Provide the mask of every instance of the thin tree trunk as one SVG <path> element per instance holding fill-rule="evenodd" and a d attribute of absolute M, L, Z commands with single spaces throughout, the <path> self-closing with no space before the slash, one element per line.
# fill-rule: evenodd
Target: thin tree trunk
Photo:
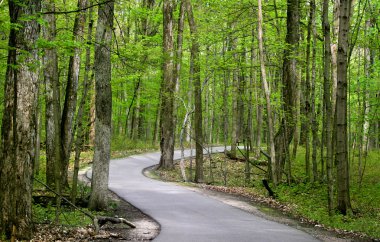
<path fill-rule="evenodd" d="M 336 142 L 335 161 L 337 165 L 337 209 L 343 214 L 350 213 L 351 209 L 349 186 L 349 166 L 347 144 L 348 139 L 347 132 L 347 86 L 348 82 L 347 73 L 347 57 L 349 44 L 348 41 L 349 28 L 351 11 L 351 0 L 340 0 L 339 14 L 339 28 L 338 49 L 337 64 L 338 62 L 337 73 L 337 92 L 335 113 L 336 123 L 335 121 Z"/>
<path fill-rule="evenodd" d="M 324 109 L 323 116 L 323 132 L 325 135 L 324 139 L 326 142 L 326 160 L 325 158 L 326 166 L 328 188 L 327 190 L 328 194 L 328 206 L 329 214 L 332 215 L 333 213 L 333 200 L 334 192 L 333 169 L 332 134 L 332 125 L 333 121 L 332 117 L 331 88 L 331 58 L 330 37 L 329 10 L 329 0 L 323 0 L 323 11 L 322 26 L 324 38 L 324 48 L 323 65 L 324 63 L 323 72 L 324 79 L 323 88 L 323 105 Z M 321 155 L 321 159 L 324 160 L 323 153 L 323 143 L 322 141 Z M 324 162 L 322 160 L 322 167 Z"/>
<path fill-rule="evenodd" d="M 189 108 L 186 108 L 186 112 L 184 120 L 181 128 L 180 137 L 180 144 L 181 152 L 180 167 L 181 173 L 183 180 L 183 181 L 188 182 L 188 179 L 186 175 L 184 152 L 184 144 L 183 146 L 184 135 L 189 118 L 191 115 L 193 111 L 194 110 L 189 110 Z"/>
<path fill-rule="evenodd" d="M 305 87 L 304 102 L 305 100 L 304 107 L 304 111 L 305 115 L 304 120 L 304 125 L 305 131 L 304 129 L 305 143 L 305 169 L 306 177 L 307 181 L 310 181 L 310 135 L 311 117 L 312 113 L 311 109 L 312 103 L 310 103 L 310 93 L 311 89 L 310 84 L 310 63 L 311 45 L 312 25 L 315 17 L 315 13 L 313 11 L 313 1 L 311 0 L 310 3 L 309 18 L 308 22 L 307 35 L 306 58 L 306 76 Z"/>
<path fill-rule="evenodd" d="M 224 81 L 223 90 L 223 105 L 222 109 L 223 113 L 223 141 L 225 146 L 226 146 L 228 137 L 229 118 L 228 101 L 228 92 L 229 82 L 228 84 L 229 76 L 229 72 L 226 70 L 224 70 L 223 81 Z M 223 61 L 225 61 L 225 54 L 227 47 L 226 45 L 229 43 L 225 43 L 223 47 Z M 227 152 L 225 149 L 225 153 Z"/>
<path fill-rule="evenodd" d="M 73 51 L 73 55 L 70 57 L 65 99 L 64 106 L 62 114 L 61 131 L 62 152 L 61 169 L 60 175 L 61 179 L 61 183 L 63 187 L 68 187 L 68 170 L 69 162 L 73 140 L 74 118 L 76 109 L 77 101 L 77 95 L 79 76 L 80 67 L 81 59 L 81 48 L 75 47 Z M 74 37 L 74 41 L 81 42 L 83 37 L 85 21 L 86 21 L 86 14 L 85 10 L 81 10 L 83 11 L 78 12 L 75 19 L 73 33 Z M 78 9 L 85 9 L 87 5 L 87 0 L 78 0 Z"/>
<path fill-rule="evenodd" d="M 276 158 L 274 138 L 274 129 L 272 117 L 271 103 L 270 98 L 271 95 L 268 83 L 266 77 L 265 58 L 263 44 L 263 30 L 262 26 L 263 22 L 262 11 L 262 4 L 261 0 L 258 0 L 258 35 L 259 53 L 260 59 L 261 77 L 263 84 L 264 91 L 266 100 L 267 118 L 267 122 L 269 135 L 270 151 L 269 149 L 270 155 L 270 160 L 268 163 L 268 173 L 269 179 L 271 179 L 275 185 L 279 182 L 278 177 L 274 174 L 277 174 Z"/>
<path fill-rule="evenodd" d="M 84 141 L 83 115 L 85 104 L 88 98 L 88 92 L 90 88 L 92 81 L 92 77 L 90 77 L 91 62 L 91 48 L 87 45 L 86 50 L 85 70 L 83 84 L 83 92 L 81 101 L 78 109 L 76 125 L 77 125 L 76 131 L 77 130 L 75 146 L 75 152 L 74 169 L 72 183 L 71 198 L 71 202 L 75 204 L 75 200 L 77 195 L 77 190 L 79 167 L 79 163 L 81 151 Z M 93 12 L 93 8 L 89 8 L 89 17 L 87 39 L 87 43 L 91 43 L 92 41 L 93 20 L 92 18 Z"/>
<path fill-rule="evenodd" d="M 96 118 L 95 147 L 93 163 L 91 190 L 91 194 L 89 202 L 89 209 L 102 209 L 107 208 L 107 198 L 109 170 L 111 133 L 112 113 L 112 101 L 111 78 L 111 53 L 114 13 L 114 2 L 112 1 L 98 7 L 98 18 L 96 32 L 95 57 L 94 67 L 96 96 Z"/>
<path fill-rule="evenodd" d="M 41 136 L 42 124 L 41 119 L 42 121 L 42 115 L 40 102 L 38 99 L 38 104 L 36 118 L 36 134 L 35 153 L 35 158 L 34 162 L 33 169 L 35 175 L 39 175 L 40 165 L 40 159 L 41 141 Z M 39 93 L 37 95 L 39 98 Z M 39 86 L 38 89 L 40 88 Z"/>
<path fill-rule="evenodd" d="M 369 119 L 370 106 L 369 101 L 370 97 L 368 88 L 366 83 L 363 92 L 364 92 L 363 99 L 363 105 L 364 105 L 362 113 L 362 120 L 361 124 L 362 128 L 360 143 L 359 154 L 359 167 L 358 171 L 359 179 L 359 186 L 361 186 L 362 180 L 364 173 L 364 169 L 365 165 L 363 163 L 363 155 L 364 158 L 368 155 L 369 133 L 370 126 Z M 371 78 L 373 70 L 373 59 L 371 55 L 371 49 L 367 47 L 365 50 L 365 75 L 367 78 Z M 373 25 L 371 20 L 366 20 L 366 33 Z"/>
<path fill-rule="evenodd" d="M 312 71 L 311 80 L 311 108 L 310 123 L 312 127 L 311 129 L 312 131 L 312 162 L 313 180 L 314 182 L 318 180 L 317 153 L 317 142 L 318 136 L 317 138 L 318 124 L 316 114 L 315 91 L 316 93 L 315 81 L 316 83 L 316 46 L 317 42 L 316 37 L 317 34 L 316 29 L 316 22 L 315 13 L 316 13 L 315 9 L 316 7 L 315 0 L 311 0 L 310 4 L 312 15 L 312 51 L 312 68 L 311 73 Z"/>
<path fill-rule="evenodd" d="M 237 155 L 238 132 L 238 123 L 239 119 L 238 104 L 238 97 L 239 93 L 238 88 L 238 74 L 237 67 L 234 66 L 232 72 L 232 85 L 233 89 L 232 94 L 232 120 L 231 127 L 232 125 L 231 134 L 231 146 L 230 155 L 232 159 L 236 159 Z M 237 38 L 233 38 L 231 35 L 230 46 L 230 48 L 232 52 L 234 62 L 236 63 L 238 62 L 237 49 Z M 231 27 L 231 29 L 235 29 L 235 23 L 233 23 Z"/>

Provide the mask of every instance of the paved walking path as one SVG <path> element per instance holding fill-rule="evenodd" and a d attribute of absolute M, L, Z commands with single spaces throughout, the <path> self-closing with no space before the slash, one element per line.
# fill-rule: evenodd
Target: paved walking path
<path fill-rule="evenodd" d="M 272 241 L 277 242 L 294 242 L 319 241 L 310 235 L 291 227 L 257 217 L 249 213 L 221 202 L 186 188 L 170 183 L 154 180 L 146 177 L 142 174 L 142 170 L 147 167 L 157 164 L 160 157 L 160 153 L 148 153 L 111 161 L 110 172 L 109 188 L 123 198 L 153 218 L 160 224 L 161 228 L 160 235 L 153 241 L 172 242 L 220 242 L 224 241 L 229 242 L 251 242 L 255 241 L 266 242 Z M 213 151 L 218 151 L 222 152 L 224 148 L 220 147 L 216 148 L 214 146 Z M 175 159 L 179 159 L 180 155 L 179 151 L 175 151 Z M 190 156 L 189 151 L 186 151 L 185 156 Z"/>

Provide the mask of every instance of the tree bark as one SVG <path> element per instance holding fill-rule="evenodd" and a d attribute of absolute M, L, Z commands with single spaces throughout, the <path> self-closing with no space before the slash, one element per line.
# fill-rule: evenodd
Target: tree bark
<path fill-rule="evenodd" d="M 195 182 L 200 183 L 204 181 L 203 168 L 203 149 L 202 110 L 201 80 L 200 75 L 200 55 L 198 39 L 198 35 L 197 28 L 192 9 L 191 0 L 185 0 L 186 4 L 186 11 L 190 29 L 192 42 L 191 51 L 191 57 L 193 64 L 193 75 L 194 99 L 194 104 L 195 108 L 194 113 L 194 127 L 196 147 L 196 154 L 195 159 L 196 165 Z"/>
<path fill-rule="evenodd" d="M 316 106 L 316 100 L 315 95 L 316 89 L 315 85 L 316 81 L 316 49 L 317 41 L 316 36 L 317 38 L 316 25 L 316 7 L 315 0 L 311 0 L 310 4 L 312 17 L 311 25 L 312 31 L 312 59 L 311 64 L 312 62 L 311 77 L 311 114 L 309 119 L 310 121 L 312 133 L 312 164 L 313 180 L 314 182 L 318 180 L 317 154 L 317 147 L 318 123 L 316 115 L 317 115 Z"/>
<path fill-rule="evenodd" d="M 172 169 L 173 167 L 174 143 L 175 142 L 174 137 L 175 132 L 174 125 L 174 104 L 175 80 L 173 76 L 173 70 L 174 66 L 173 61 L 173 50 L 174 46 L 173 41 L 173 12 L 174 4 L 173 0 L 164 0 L 163 5 L 163 43 L 163 59 L 164 57 L 163 70 L 162 95 L 161 102 L 160 124 L 161 136 L 160 147 L 161 151 L 161 155 L 159 167 L 161 168 Z"/>
<path fill-rule="evenodd" d="M 46 104 L 45 112 L 46 118 L 45 117 L 46 139 L 46 182 L 51 187 L 55 187 L 55 172 L 56 163 L 59 163 L 61 155 L 60 134 L 60 124 L 61 114 L 60 99 L 59 84 L 58 61 L 58 56 L 57 49 L 54 47 L 44 49 L 45 54 L 43 58 L 44 73 L 44 77 L 46 92 L 45 100 Z M 56 30 L 56 19 L 54 14 L 48 14 L 44 16 L 48 26 L 43 26 L 43 37 L 48 41 L 55 42 Z M 55 11 L 55 3 L 50 1 L 45 3 L 44 9 L 47 11 Z"/>
<path fill-rule="evenodd" d="M 239 86 L 238 75 L 238 71 L 236 66 L 234 66 L 232 72 L 232 110 L 231 115 L 232 113 L 231 127 L 232 125 L 231 134 L 231 145 L 230 156 L 232 159 L 236 159 L 237 157 L 238 129 L 239 129 L 238 123 L 239 119 L 238 104 Z M 230 50 L 231 50 L 233 54 L 233 60 L 236 64 L 238 62 L 237 47 L 237 39 L 232 36 L 230 36 L 231 40 L 230 41 Z M 235 29 L 235 23 L 232 23 L 231 29 Z"/>
<path fill-rule="evenodd" d="M 86 46 L 86 51 L 85 70 L 83 84 L 83 89 L 82 98 L 78 109 L 76 125 L 76 133 L 75 152 L 74 169 L 73 174 L 71 195 L 71 201 L 75 204 L 77 193 L 77 189 L 79 168 L 80 153 L 81 155 L 82 148 L 84 141 L 84 137 L 83 116 L 86 101 L 88 101 L 88 92 L 90 88 L 92 81 L 92 76 L 90 76 L 91 63 L 91 51 L 90 46 Z M 93 8 L 89 8 L 89 17 L 87 39 L 88 44 L 92 43 L 92 39 L 93 21 L 92 17 L 93 13 Z"/>
<path fill-rule="evenodd" d="M 112 102 L 111 79 L 111 52 L 113 28 L 114 10 L 114 2 L 112 1 L 98 7 L 98 18 L 96 32 L 95 57 L 94 67 L 95 81 L 96 99 L 95 143 L 95 150 L 94 155 L 91 188 L 91 194 L 89 202 L 89 208 L 97 210 L 106 208 L 108 199 L 106 195 L 108 188 L 109 165 L 110 157 L 111 128 Z"/>
<path fill-rule="evenodd" d="M 270 160 L 268 163 L 268 173 L 269 179 L 271 179 L 275 185 L 278 183 L 278 177 L 274 174 L 277 174 L 276 159 L 275 147 L 274 138 L 274 131 L 273 118 L 272 114 L 270 97 L 271 95 L 268 83 L 266 77 L 265 58 L 264 54 L 263 41 L 263 30 L 262 1 L 258 0 L 258 39 L 259 49 L 260 63 L 261 75 L 262 83 L 265 95 L 266 102 L 267 116 L 267 122 L 269 135 L 270 151 L 269 149 L 270 155 Z"/>
<path fill-rule="evenodd" d="M 62 148 L 61 163 L 61 169 L 60 176 L 62 180 L 61 183 L 63 187 L 68 187 L 68 170 L 69 162 L 73 140 L 74 118 L 76 110 L 77 102 L 77 95 L 81 57 L 81 48 L 75 46 L 72 56 L 70 56 L 69 64 L 68 77 L 66 89 L 65 100 L 62 114 L 61 129 L 61 144 Z M 76 42 L 81 42 L 83 38 L 85 21 L 86 21 L 86 14 L 85 10 L 81 10 L 83 11 L 78 12 L 75 18 L 73 33 L 75 43 Z M 78 9 L 85 9 L 87 5 L 87 0 L 78 0 Z"/>
<path fill-rule="evenodd" d="M 283 117 L 281 121 L 280 127 L 275 137 L 276 161 L 276 180 L 280 183 L 286 160 L 288 163 L 288 181 L 291 177 L 291 167 L 289 155 L 289 145 L 292 140 L 295 131 L 297 110 L 296 111 L 297 103 L 296 93 L 298 89 L 297 82 L 298 77 L 297 64 L 297 56 L 299 40 L 299 0 L 287 0 L 287 24 L 286 47 L 284 55 L 283 72 L 283 88 L 282 92 L 283 100 Z"/>
<path fill-rule="evenodd" d="M 336 142 L 335 161 L 337 165 L 337 209 L 343 214 L 348 214 L 351 210 L 349 183 L 349 172 L 348 151 L 347 120 L 347 89 L 348 79 L 347 75 L 348 57 L 348 46 L 349 48 L 348 38 L 350 26 L 351 4 L 351 0 L 340 0 L 339 14 L 339 36 L 338 40 L 337 71 L 337 92 L 335 114 L 336 123 L 335 121 Z"/>
<path fill-rule="evenodd" d="M 17 240 L 29 240 L 32 236 L 32 185 L 33 165 L 35 156 L 36 122 L 36 111 L 38 99 L 38 79 L 39 75 L 38 51 L 36 48 L 36 42 L 39 36 L 40 27 L 37 21 L 37 15 L 41 9 L 41 1 L 31 0 L 29 1 L 9 1 L 9 14 L 11 23 L 18 28 L 11 28 L 9 38 L 9 44 L 7 67 L 5 82 L 4 109 L 1 138 L 2 142 L 0 162 L 0 229 L 8 239 Z"/>
<path fill-rule="evenodd" d="M 324 109 L 323 114 L 323 127 L 324 139 L 322 139 L 326 141 L 326 157 L 323 156 L 323 141 L 321 151 L 322 163 L 322 167 L 324 158 L 326 163 L 326 168 L 328 188 L 328 206 L 329 214 L 332 215 L 333 211 L 333 198 L 334 194 L 333 187 L 334 189 L 333 178 L 333 165 L 332 142 L 332 125 L 333 121 L 332 117 L 331 88 L 331 50 L 329 15 L 329 0 L 323 0 L 323 9 L 322 26 L 324 38 L 323 73 L 324 80 L 323 85 L 323 105 Z"/>

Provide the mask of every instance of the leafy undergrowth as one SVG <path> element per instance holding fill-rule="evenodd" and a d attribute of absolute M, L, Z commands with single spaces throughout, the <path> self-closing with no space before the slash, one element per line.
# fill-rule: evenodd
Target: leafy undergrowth
<path fill-rule="evenodd" d="M 55 203 L 55 195 L 46 187 L 42 183 L 46 184 L 46 155 L 44 150 L 41 150 L 39 166 L 39 171 L 35 176 L 33 187 L 32 219 L 35 225 L 35 231 L 33 241 L 88 241 L 107 240 L 111 239 L 118 240 L 125 236 L 125 232 L 117 233 L 118 229 L 109 228 L 105 230 L 101 229 L 98 234 L 95 234 L 92 220 L 77 209 L 74 208 L 63 201 L 62 207 L 58 215 Z M 154 145 L 148 146 L 143 142 L 127 140 L 121 137 L 115 137 L 112 142 L 112 158 L 118 158 L 141 153 L 153 151 L 158 149 Z M 108 216 L 112 217 L 116 214 L 112 213 L 118 206 L 118 199 L 114 198 L 110 200 L 109 209 L 106 211 L 88 211 L 87 204 L 90 194 L 90 187 L 83 182 L 79 182 L 77 189 L 77 195 L 76 204 L 81 210 L 96 216 Z M 79 164 L 80 164 L 80 170 L 91 165 L 93 157 L 93 147 L 87 147 L 81 153 Z M 69 167 L 69 178 L 70 188 L 74 166 L 74 152 L 72 152 Z M 70 189 L 63 191 L 66 198 L 69 199 Z"/>
<path fill-rule="evenodd" d="M 211 160 L 205 158 L 204 165 L 205 184 L 198 184 L 200 187 L 243 196 L 249 198 L 254 202 L 267 205 L 311 225 L 333 231 L 341 235 L 349 236 L 359 238 L 380 238 L 380 168 L 376 163 L 380 153 L 371 153 L 367 159 L 365 174 L 361 186 L 359 186 L 357 176 L 353 173 L 358 170 L 354 163 L 351 166 L 352 171 L 351 188 L 351 196 L 353 211 L 350 215 L 344 216 L 336 212 L 333 216 L 328 216 L 327 203 L 327 185 L 323 181 L 311 183 L 305 182 L 304 167 L 302 160 L 304 156 L 304 152 L 301 148 L 293 166 L 299 168 L 292 171 L 295 178 L 295 182 L 291 184 L 282 184 L 273 189 L 276 194 L 276 199 L 268 198 L 268 193 L 262 184 L 265 174 L 262 169 L 266 170 L 265 161 L 255 161 L 262 166 L 251 167 L 250 178 L 246 180 L 245 163 L 228 159 L 222 154 L 213 155 Z M 183 182 L 178 164 L 177 163 L 174 170 L 158 170 L 154 173 L 164 180 L 178 182 Z M 186 173 L 188 177 L 194 177 L 194 161 L 187 160 L 185 163 L 186 167 Z M 193 171 L 189 169 L 192 162 Z"/>
<path fill-rule="evenodd" d="M 117 136 L 112 138 L 111 149 L 112 150 L 111 157 L 114 158 L 121 158 L 126 157 L 132 155 L 144 153 L 154 151 L 158 149 L 157 145 L 151 142 L 141 141 L 137 140 L 133 140 L 127 139 L 123 136 Z"/>

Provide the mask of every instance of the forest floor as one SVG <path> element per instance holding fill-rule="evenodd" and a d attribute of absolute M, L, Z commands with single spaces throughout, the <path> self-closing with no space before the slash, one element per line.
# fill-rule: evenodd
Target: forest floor
<path fill-rule="evenodd" d="M 123 218 L 134 224 L 137 228 L 131 228 L 125 224 L 113 224 L 109 222 L 101 226 L 98 234 L 95 234 L 93 225 L 89 223 L 86 227 L 80 226 L 68 226 L 54 225 L 53 223 L 36 225 L 34 237 L 31 241 L 57 241 L 80 241 L 84 242 L 89 241 L 94 241 L 98 242 L 107 241 L 152 241 L 159 233 L 160 229 L 160 225 L 153 219 L 128 202 L 118 197 L 116 194 L 109 190 L 108 195 L 111 205 L 109 211 L 106 211 L 107 216 L 114 217 Z M 86 169 L 80 171 L 79 177 L 82 183 L 90 187 L 90 181 L 85 175 Z"/>

